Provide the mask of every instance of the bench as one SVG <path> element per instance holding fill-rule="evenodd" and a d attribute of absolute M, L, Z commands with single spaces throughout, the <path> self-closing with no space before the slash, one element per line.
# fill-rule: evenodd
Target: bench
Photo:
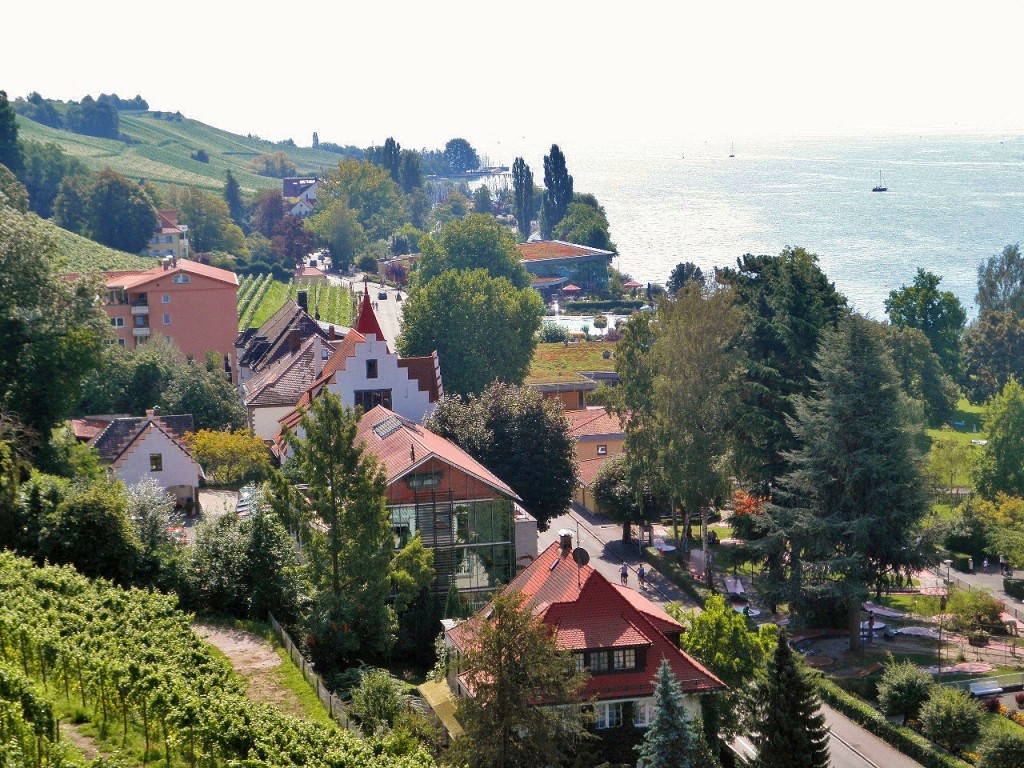
<path fill-rule="evenodd" d="M 994 695 L 998 695 L 1003 693 L 1003 689 L 994 678 L 983 678 L 970 683 L 970 692 L 973 696 L 980 697 Z"/>
<path fill-rule="evenodd" d="M 727 593 L 731 596 L 738 597 L 742 597 L 745 591 L 741 579 L 734 577 L 727 577 L 724 579 Z"/>

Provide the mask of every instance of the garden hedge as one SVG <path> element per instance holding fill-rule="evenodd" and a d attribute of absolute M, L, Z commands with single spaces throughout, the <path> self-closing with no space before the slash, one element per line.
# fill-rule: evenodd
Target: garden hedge
<path fill-rule="evenodd" d="M 1004 577 L 1003 582 L 1004 591 L 1009 595 L 1019 600 L 1024 600 L 1024 579 Z"/>
<path fill-rule="evenodd" d="M 878 711 L 866 702 L 845 691 L 832 681 L 824 678 L 818 681 L 822 700 L 895 748 L 928 768 L 974 768 L 971 764 L 960 759 L 942 749 L 911 729 L 893 724 Z"/>

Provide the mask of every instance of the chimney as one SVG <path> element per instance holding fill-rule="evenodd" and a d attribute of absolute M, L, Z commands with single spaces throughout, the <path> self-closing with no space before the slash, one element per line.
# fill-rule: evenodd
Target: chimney
<path fill-rule="evenodd" d="M 569 554 L 572 550 L 572 532 L 568 529 L 560 529 L 558 532 L 560 545 L 562 554 Z"/>
<path fill-rule="evenodd" d="M 289 334 L 290 350 L 293 353 L 297 352 L 301 344 L 301 330 L 296 328 L 291 330 Z"/>
<path fill-rule="evenodd" d="M 146 409 L 145 413 L 147 417 L 152 418 L 155 416 L 156 408 L 151 408 L 153 409 Z"/>
<path fill-rule="evenodd" d="M 312 349 L 315 378 L 319 378 L 323 369 L 327 350 L 324 346 L 324 343 L 319 335 L 314 335 Z"/>
<path fill-rule="evenodd" d="M 330 342 L 336 340 L 336 331 L 334 325 L 330 325 L 328 331 L 328 338 Z"/>
<path fill-rule="evenodd" d="M 414 463 L 416 461 L 415 448 L 415 444 L 413 443 L 414 444 L 410 444 L 410 461 Z"/>
<path fill-rule="evenodd" d="M 308 294 L 306 290 L 297 290 L 297 303 L 300 308 L 305 312 L 308 308 Z"/>

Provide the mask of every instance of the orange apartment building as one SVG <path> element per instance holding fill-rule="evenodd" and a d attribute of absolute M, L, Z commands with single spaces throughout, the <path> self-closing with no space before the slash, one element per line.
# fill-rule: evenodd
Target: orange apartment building
<path fill-rule="evenodd" d="M 199 362 L 205 359 L 207 351 L 214 350 L 221 354 L 225 371 L 233 383 L 239 383 L 234 342 L 238 335 L 237 302 L 238 279 L 234 272 L 188 260 L 167 258 L 150 270 L 105 273 L 107 294 L 104 306 L 114 328 L 117 343 L 129 349 L 152 340 L 172 342 L 186 355 Z"/>

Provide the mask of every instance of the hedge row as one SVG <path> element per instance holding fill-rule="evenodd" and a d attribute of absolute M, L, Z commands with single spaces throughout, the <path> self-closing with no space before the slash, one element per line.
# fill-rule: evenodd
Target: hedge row
<path fill-rule="evenodd" d="M 1004 591 L 1009 595 L 1019 600 L 1024 600 L 1024 579 L 1020 579 L 1004 577 L 1003 582 Z"/>
<path fill-rule="evenodd" d="M 652 547 L 644 547 L 644 558 L 660 573 L 675 584 L 697 602 L 702 608 L 712 592 L 707 586 L 692 577 L 689 573 L 686 562 L 679 562 L 673 557 L 667 557 L 658 550 Z"/>
<path fill-rule="evenodd" d="M 818 681 L 822 700 L 891 745 L 900 752 L 918 761 L 927 768 L 974 768 L 970 763 L 963 761 L 938 747 L 919 734 L 908 728 L 893 724 L 869 704 L 845 691 L 832 681 L 823 678 Z"/>
<path fill-rule="evenodd" d="M 592 301 L 571 301 L 559 306 L 563 314 L 585 314 L 598 311 L 615 314 L 628 314 L 641 308 L 645 303 L 644 301 L 622 300 L 596 300 Z"/>

